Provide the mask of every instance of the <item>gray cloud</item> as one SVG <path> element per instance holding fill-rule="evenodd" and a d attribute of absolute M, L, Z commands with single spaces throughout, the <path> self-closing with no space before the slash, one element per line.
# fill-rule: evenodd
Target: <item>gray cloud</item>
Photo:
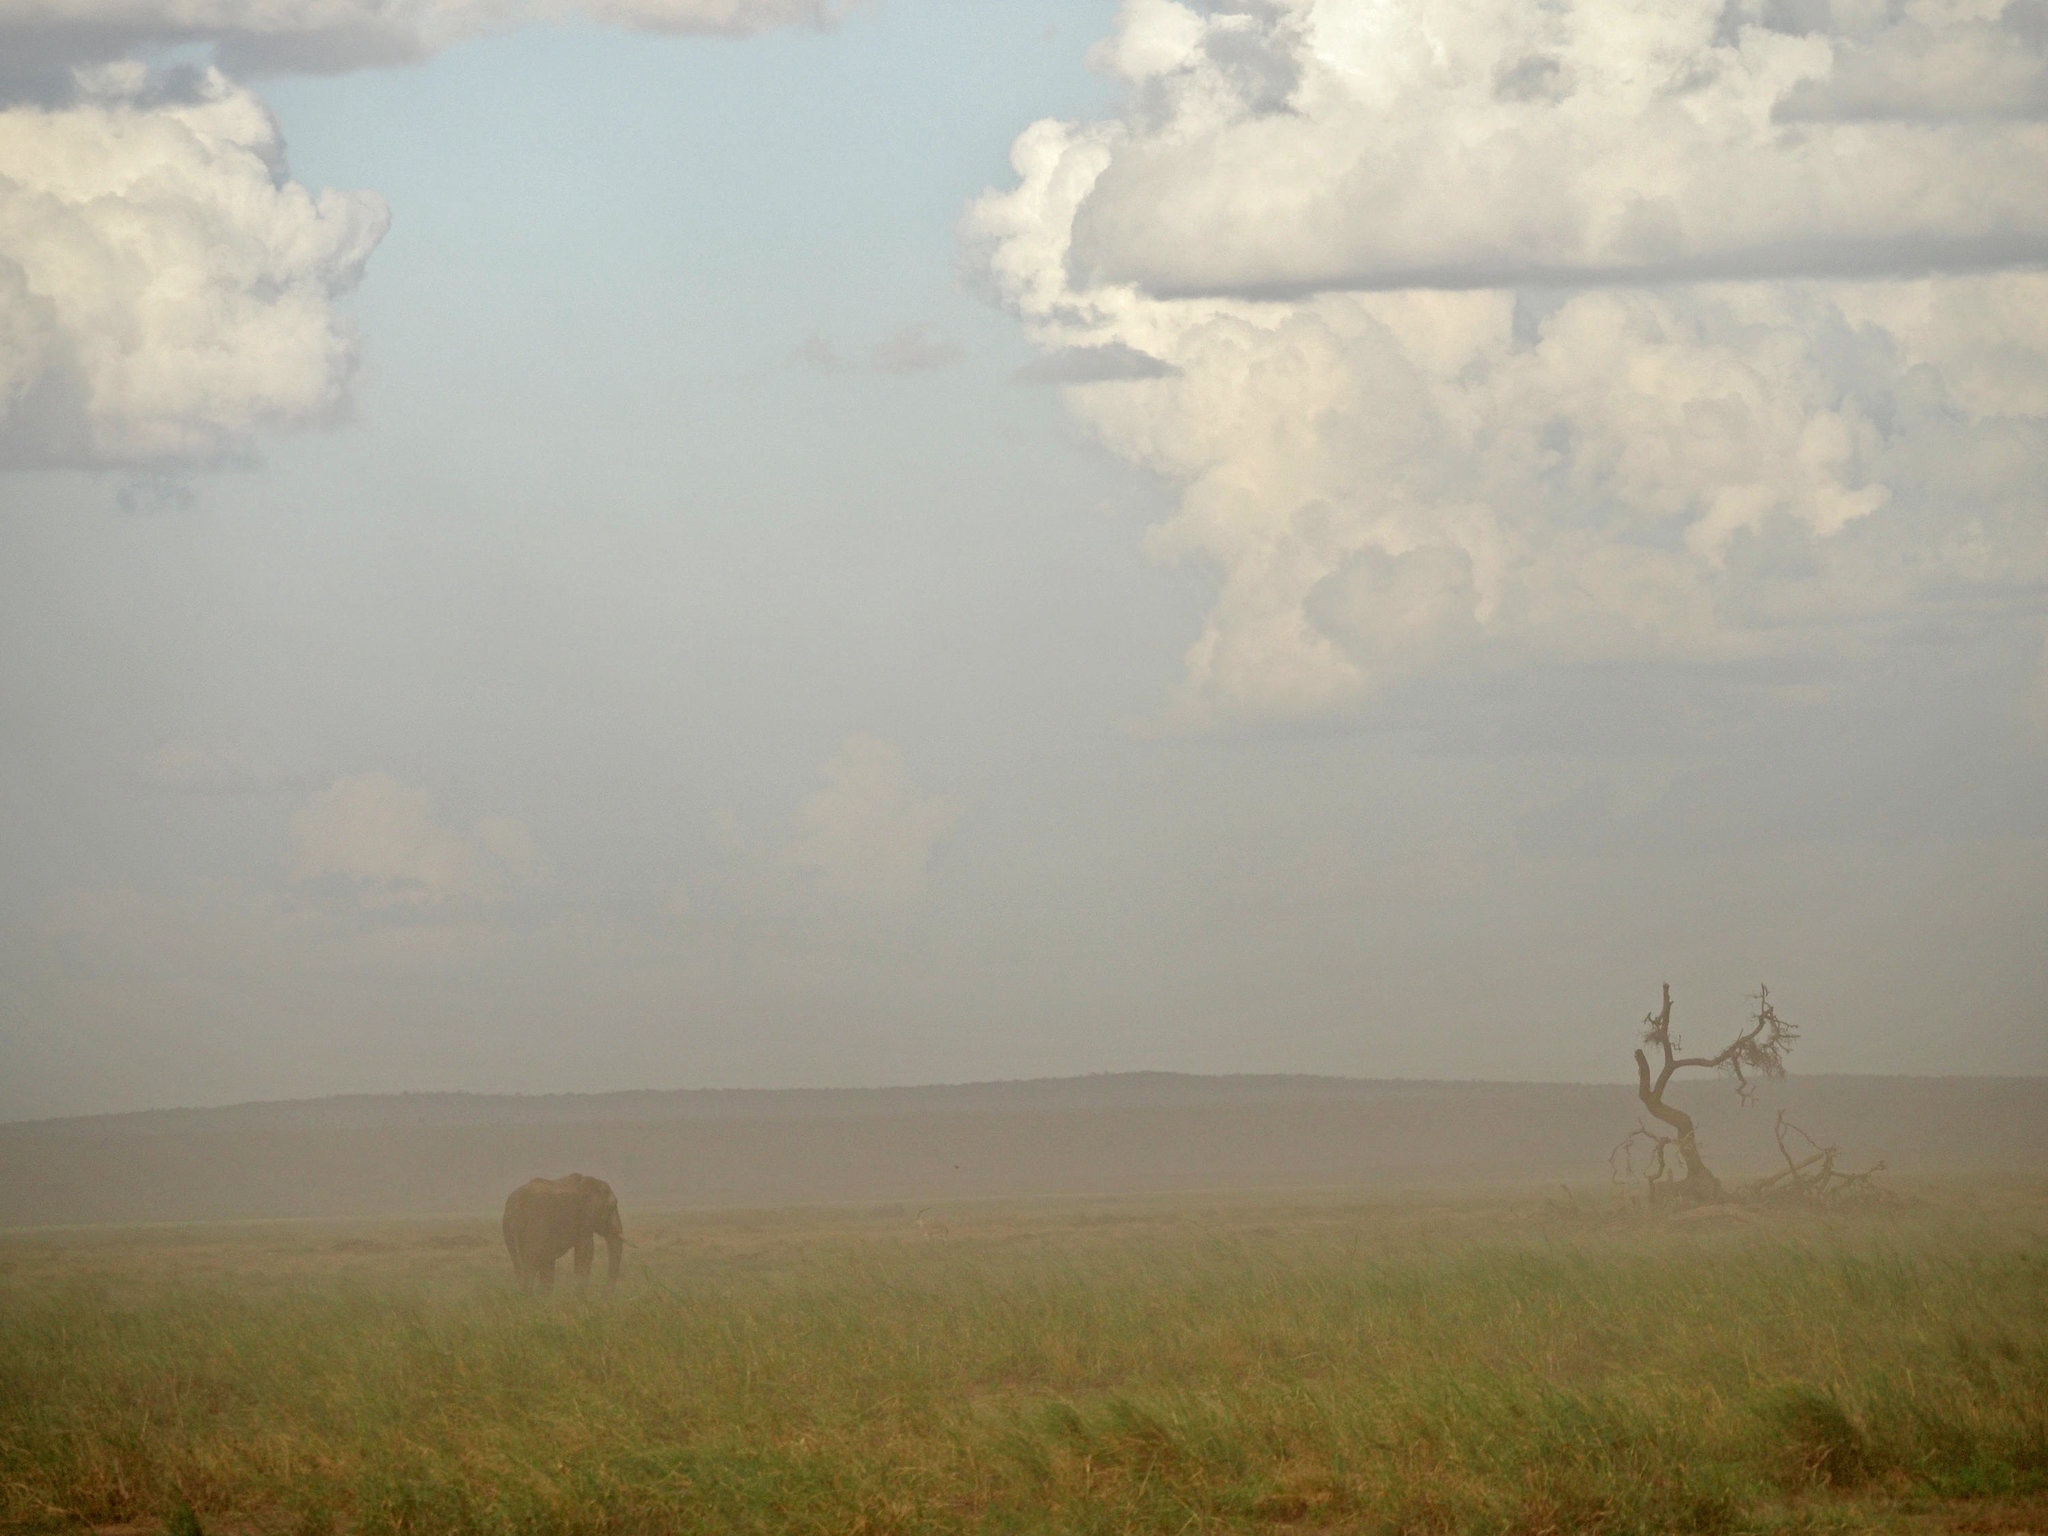
<path fill-rule="evenodd" d="M 1506 101 L 1557 100 L 1569 94 L 1570 80 L 1567 70 L 1559 59 L 1545 54 L 1532 54 L 1511 62 L 1504 62 L 1496 68 L 1494 90 L 1496 98 Z"/>
<path fill-rule="evenodd" d="M 948 367 L 960 361 L 964 355 L 958 343 L 933 331 L 928 325 L 920 322 L 899 326 L 887 336 L 870 347 L 867 355 L 869 367 L 876 372 L 888 374 L 909 374 Z"/>
<path fill-rule="evenodd" d="M 820 373 L 867 372 L 890 375 L 906 375 L 951 367 L 965 356 L 957 342 L 937 332 L 925 321 L 900 324 L 857 356 L 841 352 L 831 338 L 813 334 L 789 354 L 788 364 Z"/>
<path fill-rule="evenodd" d="M 1171 365 L 1119 341 L 1105 344 L 1064 348 L 1033 360 L 1016 370 L 1013 376 L 1018 383 L 1038 385 L 1070 385 L 1122 381 L 1136 381 L 1169 377 L 1179 371 Z"/>
<path fill-rule="evenodd" d="M 185 475 L 159 472 L 136 477 L 121 487 L 116 496 L 116 505 L 124 513 L 141 516 L 190 511 L 197 505 L 197 497 Z"/>
<path fill-rule="evenodd" d="M 605 24 L 674 35 L 748 36 L 788 27 L 826 29 L 836 25 L 859 0 L 569 0 L 569 8 Z"/>
<path fill-rule="evenodd" d="M 1831 37 L 1832 67 L 1825 75 L 1801 79 L 1773 106 L 1773 120 L 1782 123 L 1879 122 L 1958 122 L 1972 120 L 2038 120 L 2048 115 L 2048 5 L 2039 0 L 2010 0 L 1997 18 L 1953 13 L 1935 22 L 1913 11 L 1890 18 L 1873 31 Z"/>
<path fill-rule="evenodd" d="M 2048 266 L 2048 231 L 2014 230 L 1975 235 L 1914 232 L 1878 239 L 1847 237 L 1790 238 L 1768 245 L 1641 263 L 1548 264 L 1514 259 L 1475 259 L 1420 266 L 1329 270 L 1228 285 L 1229 296 L 1259 302 L 1289 302 L 1327 293 L 1431 290 L 1453 292 L 1522 289 L 1557 291 L 1602 287 L 1659 288 L 1722 282 L 1763 282 L 1808 279 L 1868 280 L 2035 270 Z M 1186 282 L 1162 281 L 1146 286 L 1157 297 L 1175 300 L 1216 296 L 1220 286 L 1190 278 Z"/>
<path fill-rule="evenodd" d="M 791 351 L 787 362 L 793 367 L 799 367 L 822 373 L 835 373 L 843 371 L 852 365 L 851 360 L 843 356 L 829 338 L 813 334 Z"/>
<path fill-rule="evenodd" d="M 231 74 L 334 73 L 419 60 L 472 35 L 580 15 L 604 24 L 657 33 L 742 36 L 785 27 L 827 28 L 835 24 L 847 7 L 838 0 L 15 0 L 0 16 L 0 99 L 60 104 L 71 96 L 73 69 L 130 57 L 140 50 L 199 45 L 212 49 L 214 62 Z"/>

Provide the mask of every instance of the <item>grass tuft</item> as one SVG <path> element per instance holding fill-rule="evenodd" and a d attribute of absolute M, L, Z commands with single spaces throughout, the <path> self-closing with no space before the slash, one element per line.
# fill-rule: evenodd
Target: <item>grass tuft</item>
<path fill-rule="evenodd" d="M 1871 1449 L 1863 1432 L 1831 1393 L 1800 1384 L 1780 1391 L 1772 1405 L 1767 1420 L 1796 1482 L 1832 1489 L 1854 1489 L 1867 1483 L 1875 1470 Z"/>

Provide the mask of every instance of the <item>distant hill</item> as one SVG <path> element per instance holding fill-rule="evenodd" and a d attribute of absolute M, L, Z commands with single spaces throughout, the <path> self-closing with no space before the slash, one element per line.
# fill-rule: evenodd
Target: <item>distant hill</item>
<path fill-rule="evenodd" d="M 865 1090 L 698 1090 L 526 1096 L 432 1094 L 358 1096 L 0 1124 L 0 1227 L 296 1217 L 362 1217 L 495 1212 L 508 1188 L 535 1174 L 582 1170 L 610 1178 L 629 1208 L 648 1209 L 1219 1190 L 1444 1188 L 1605 1181 L 1607 1152 L 1640 1115 L 1629 1086 L 1136 1073 L 1030 1081 Z M 1762 1104 L 1744 1110 L 1724 1082 L 1696 1081 L 1674 1096 L 1700 1117 L 1703 1142 L 1718 1171 L 1733 1176 L 1767 1167 L 1778 1106 L 1858 1167 L 1882 1157 L 1901 1177 L 1969 1172 L 2048 1173 L 2048 1079 L 1822 1077 L 1766 1085 Z"/>

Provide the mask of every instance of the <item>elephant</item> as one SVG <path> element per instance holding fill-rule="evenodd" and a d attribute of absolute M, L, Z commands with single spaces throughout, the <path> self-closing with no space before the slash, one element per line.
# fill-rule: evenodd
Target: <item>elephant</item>
<path fill-rule="evenodd" d="M 594 1237 L 603 1236 L 608 1248 L 607 1284 L 618 1281 L 625 1242 L 617 1199 L 610 1185 L 601 1179 L 574 1173 L 559 1179 L 535 1178 L 511 1192 L 505 1204 L 502 1226 L 506 1246 L 522 1289 L 548 1292 L 553 1286 L 555 1260 L 573 1250 L 579 1284 L 587 1284 L 594 1261 Z"/>

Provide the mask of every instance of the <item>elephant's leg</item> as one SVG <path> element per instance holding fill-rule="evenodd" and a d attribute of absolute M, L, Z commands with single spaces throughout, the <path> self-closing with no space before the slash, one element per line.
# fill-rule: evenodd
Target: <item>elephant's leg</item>
<path fill-rule="evenodd" d="M 534 1282 L 540 1293 L 544 1295 L 552 1292 L 555 1276 L 555 1264 L 553 1259 L 534 1264 L 532 1271 Z"/>
<path fill-rule="evenodd" d="M 579 1287 L 587 1287 L 594 1260 L 594 1238 L 586 1234 L 576 1245 L 574 1251 L 574 1265 Z"/>

